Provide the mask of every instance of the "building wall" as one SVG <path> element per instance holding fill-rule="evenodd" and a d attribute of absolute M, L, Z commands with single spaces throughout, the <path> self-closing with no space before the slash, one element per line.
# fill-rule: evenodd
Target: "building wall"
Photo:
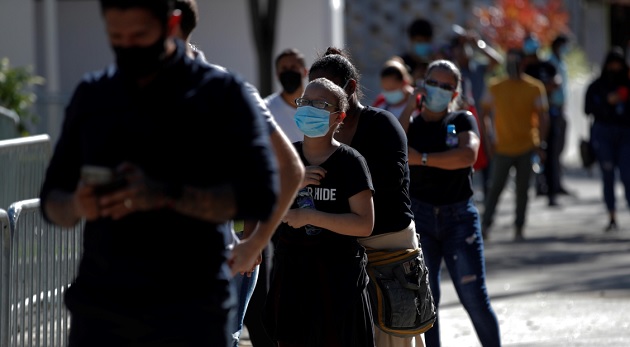
<path fill-rule="evenodd" d="M 379 73 L 383 63 L 393 55 L 400 55 L 409 48 L 409 42 L 406 31 L 409 24 L 417 18 L 422 17 L 427 19 L 434 25 L 434 43 L 438 45 L 447 42 L 452 34 L 452 24 L 458 24 L 464 26 L 474 18 L 472 14 L 474 6 L 491 3 L 491 0 L 446 0 L 436 1 L 390 0 L 386 1 L 374 0 L 346 0 L 346 40 L 348 44 L 347 48 L 350 52 L 357 67 L 362 75 L 362 83 L 366 103 L 371 103 L 380 91 Z"/>
<path fill-rule="evenodd" d="M 50 134 L 52 139 L 56 141 L 62 117 L 49 117 L 51 104 L 55 105 L 61 115 L 81 77 L 87 72 L 100 69 L 113 61 L 113 55 L 106 39 L 103 22 L 101 17 L 98 0 L 57 1 L 57 22 L 58 26 L 60 87 L 57 95 L 50 95 L 45 88 L 41 89 L 37 111 L 41 119 L 36 132 Z M 258 86 L 258 69 L 256 52 L 251 29 L 248 0 L 198 0 L 200 22 L 191 39 L 204 53 L 211 62 L 225 66 Z M 305 53 L 309 66 L 317 52 L 328 47 L 332 41 L 343 46 L 343 0 L 294 0 L 280 2 L 274 54 L 287 47 L 295 47 Z M 4 13 L 5 1 L 10 1 L 16 5 L 19 1 L 21 13 L 31 9 L 33 14 L 25 14 L 18 20 L 24 28 L 32 28 L 30 35 L 25 29 L 25 37 L 33 40 L 30 59 L 45 78 L 44 28 L 42 22 L 45 15 L 43 1 L 2 0 L 0 4 L 0 13 Z M 28 56 L 29 51 L 20 46 L 10 50 L 12 57 Z"/>
<path fill-rule="evenodd" d="M 5 57 L 9 57 L 11 66 L 35 66 L 35 19 L 33 13 L 34 2 L 21 0 L 0 0 L 0 58 Z"/>

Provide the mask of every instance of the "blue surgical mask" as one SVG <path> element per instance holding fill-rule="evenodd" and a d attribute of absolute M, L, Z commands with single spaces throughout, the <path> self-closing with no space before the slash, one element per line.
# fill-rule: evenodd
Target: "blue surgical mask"
<path fill-rule="evenodd" d="M 434 112 L 441 112 L 445 110 L 448 106 L 452 99 L 453 93 L 452 91 L 448 91 L 435 86 L 424 85 L 427 93 L 426 97 L 424 101 L 424 106 L 430 110 Z"/>
<path fill-rule="evenodd" d="M 383 96 L 388 105 L 395 105 L 401 102 L 404 98 L 404 94 L 402 90 L 398 89 L 397 90 L 391 91 L 382 91 Z"/>
<path fill-rule="evenodd" d="M 430 43 L 422 42 L 420 43 L 415 43 L 413 47 L 414 47 L 414 51 L 416 55 L 423 58 L 427 58 L 432 52 L 432 47 Z"/>
<path fill-rule="evenodd" d="M 561 88 L 561 86 L 553 91 L 552 92 L 549 99 L 549 103 L 552 105 L 557 106 L 561 106 L 564 102 L 564 94 Z"/>
<path fill-rule="evenodd" d="M 311 106 L 303 106 L 297 108 L 294 119 L 298 128 L 307 136 L 312 138 L 321 137 L 327 134 L 330 127 L 330 112 L 323 109 L 319 109 Z"/>

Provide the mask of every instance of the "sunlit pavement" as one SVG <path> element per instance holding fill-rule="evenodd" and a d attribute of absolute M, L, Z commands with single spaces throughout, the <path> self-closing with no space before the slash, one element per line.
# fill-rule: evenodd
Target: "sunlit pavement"
<path fill-rule="evenodd" d="M 630 238 L 630 213 L 620 183 L 617 187 L 618 223 L 620 230 L 612 232 L 603 232 L 607 222 L 607 214 L 603 203 L 598 168 L 593 168 L 591 177 L 583 169 L 569 168 L 564 177 L 565 187 L 573 192 L 573 196 L 559 196 L 560 207 L 547 207 L 547 197 L 535 197 L 534 189 L 530 189 L 530 201 L 524 241 L 513 242 L 514 199 L 513 190 L 508 186 L 501 197 L 497 213 L 497 218 L 485 247 L 488 289 L 493 307 L 499 319 L 503 346 L 532 346 L 559 347 L 582 346 L 630 346 Z M 442 341 L 444 347 L 481 346 L 470 321 L 458 300 L 447 272 L 443 270 L 441 315 Z"/>

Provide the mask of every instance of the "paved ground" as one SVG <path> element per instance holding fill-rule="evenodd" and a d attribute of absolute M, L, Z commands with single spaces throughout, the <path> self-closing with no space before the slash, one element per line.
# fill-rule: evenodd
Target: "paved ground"
<path fill-rule="evenodd" d="M 503 346 L 520 347 L 536 346 L 545 347 L 595 346 L 602 347 L 630 347 L 630 215 L 619 185 L 618 194 L 620 231 L 610 233 L 602 232 L 608 218 L 601 198 L 601 188 L 598 169 L 594 169 L 591 177 L 582 169 L 574 168 L 566 170 L 565 185 L 575 194 L 560 197 L 561 208 L 548 208 L 545 197 L 531 197 L 524 242 L 514 242 L 512 225 L 514 205 L 513 190 L 508 186 L 502 195 L 495 225 L 485 246 L 488 278 L 487 283 L 493 306 L 499 319 Z M 470 320 L 457 299 L 446 270 L 442 278 L 441 334 L 444 347 L 473 347 L 480 346 Z M 252 346 L 246 338 L 240 346 Z"/>
<path fill-rule="evenodd" d="M 546 197 L 531 198 L 525 242 L 513 242 L 513 192 L 509 189 L 504 192 L 499 205 L 497 222 L 485 247 L 488 277 L 487 283 L 493 306 L 499 319 L 503 346 L 525 347 L 532 346 L 556 347 L 583 346 L 630 346 L 630 246 L 630 216 L 620 184 L 618 188 L 619 224 L 622 228 L 617 232 L 603 233 L 607 218 L 601 195 L 601 185 L 597 168 L 590 178 L 583 169 L 570 169 L 565 176 L 566 187 L 574 192 L 574 196 L 561 196 L 559 208 L 548 208 Z M 480 346 L 468 317 L 459 303 L 449 278 L 442 280 L 443 298 L 440 312 L 441 316 L 443 346 Z"/>

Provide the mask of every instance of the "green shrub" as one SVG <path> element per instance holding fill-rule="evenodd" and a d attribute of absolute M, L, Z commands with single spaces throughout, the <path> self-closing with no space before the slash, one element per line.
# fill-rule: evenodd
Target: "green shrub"
<path fill-rule="evenodd" d="M 36 100 L 36 96 L 33 90 L 33 86 L 44 84 L 44 79 L 40 76 L 35 75 L 30 67 L 11 67 L 9 59 L 5 57 L 0 60 L 0 105 L 17 113 L 20 118 L 19 131 L 22 136 L 29 135 L 26 124 L 36 124 L 38 120 L 37 115 L 30 110 Z"/>

